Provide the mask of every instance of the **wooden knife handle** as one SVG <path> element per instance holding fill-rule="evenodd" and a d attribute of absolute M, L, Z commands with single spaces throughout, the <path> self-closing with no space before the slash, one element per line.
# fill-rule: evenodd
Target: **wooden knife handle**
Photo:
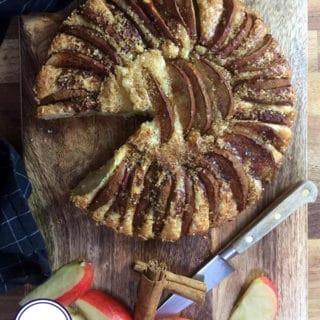
<path fill-rule="evenodd" d="M 234 256 L 243 252 L 249 248 L 269 233 L 280 224 L 294 212 L 303 205 L 315 201 L 318 193 L 316 185 L 310 181 L 306 181 L 301 183 L 281 196 L 277 199 L 259 215 L 259 217 L 250 224 L 241 235 L 234 240 L 231 245 L 230 245 L 220 253 L 220 256 L 226 260 L 230 259 Z"/>

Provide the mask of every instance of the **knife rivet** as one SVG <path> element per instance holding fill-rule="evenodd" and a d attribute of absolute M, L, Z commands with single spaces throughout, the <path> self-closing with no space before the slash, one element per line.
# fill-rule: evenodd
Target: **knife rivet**
<path fill-rule="evenodd" d="M 279 220 L 281 218 L 281 214 L 279 213 L 275 213 L 274 218 L 275 220 Z"/>
<path fill-rule="evenodd" d="M 246 237 L 246 242 L 248 243 L 252 243 L 253 241 L 253 237 L 250 235 Z"/>
<path fill-rule="evenodd" d="M 302 195 L 306 197 L 310 195 L 310 191 L 308 189 L 304 189 L 302 192 Z"/>

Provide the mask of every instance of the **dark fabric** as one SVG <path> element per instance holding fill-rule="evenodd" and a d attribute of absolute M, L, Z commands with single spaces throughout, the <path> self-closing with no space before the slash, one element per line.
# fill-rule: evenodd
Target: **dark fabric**
<path fill-rule="evenodd" d="M 10 16 L 32 13 L 30 12 L 54 12 L 59 10 L 63 8 L 72 1 L 69 0 L 0 0 L 0 44 L 1 44 L 7 29 Z"/>
<path fill-rule="evenodd" d="M 18 286 L 28 283 L 37 284 L 43 281 L 50 275 L 51 271 L 49 263 L 44 240 L 35 222 L 28 204 L 27 200 L 31 193 L 32 189 L 22 159 L 11 145 L 0 139 L 0 244 L 0 293 L 6 292 Z"/>

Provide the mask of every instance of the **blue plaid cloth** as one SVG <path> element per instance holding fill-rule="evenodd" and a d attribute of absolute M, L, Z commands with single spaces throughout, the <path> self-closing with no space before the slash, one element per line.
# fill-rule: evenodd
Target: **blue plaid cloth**
<path fill-rule="evenodd" d="M 63 8 L 72 1 L 68 0 L 0 0 L 0 45 L 5 35 L 6 30 L 10 21 L 10 16 L 13 16 L 23 14 L 27 14 L 33 12 L 54 12 L 59 10 Z"/>
<path fill-rule="evenodd" d="M 0 139 L 0 244 L 0 293 L 6 292 L 18 286 L 28 283 L 37 284 L 43 281 L 50 275 L 51 271 L 46 250 L 45 243 L 39 230 L 34 220 L 30 209 L 27 200 L 31 193 L 32 189 L 22 160 L 13 147 L 4 141 Z"/>

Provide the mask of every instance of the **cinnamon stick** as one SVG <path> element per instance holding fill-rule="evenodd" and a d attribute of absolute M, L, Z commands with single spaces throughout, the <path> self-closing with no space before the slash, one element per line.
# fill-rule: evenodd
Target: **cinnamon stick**
<path fill-rule="evenodd" d="M 150 261 L 148 264 L 141 261 L 137 261 L 134 266 L 134 270 L 142 274 L 142 278 L 140 283 L 137 307 L 137 314 L 135 314 L 135 320 L 144 320 L 155 319 L 153 318 L 149 318 L 149 314 L 155 315 L 161 296 L 160 290 L 166 290 L 184 297 L 200 304 L 204 303 L 206 292 L 206 284 L 198 280 L 175 274 L 169 271 L 164 267 L 161 268 L 159 263 L 155 261 Z M 160 279 L 153 278 L 160 274 L 153 271 L 156 269 L 162 269 L 163 278 L 161 278 L 161 285 L 156 283 Z M 154 311 L 148 313 L 148 316 L 141 317 L 143 311 L 145 313 L 151 309 Z M 145 306 L 143 305 L 147 305 L 151 308 L 146 310 Z M 153 268 L 155 264 L 158 268 Z M 142 306 L 139 306 L 141 302 Z"/>
<path fill-rule="evenodd" d="M 166 266 L 157 262 L 158 261 L 150 261 L 141 278 L 138 291 L 138 298 L 134 314 L 134 320 L 154 320 L 156 313 L 156 311 L 160 301 L 162 293 L 166 283 Z"/>

